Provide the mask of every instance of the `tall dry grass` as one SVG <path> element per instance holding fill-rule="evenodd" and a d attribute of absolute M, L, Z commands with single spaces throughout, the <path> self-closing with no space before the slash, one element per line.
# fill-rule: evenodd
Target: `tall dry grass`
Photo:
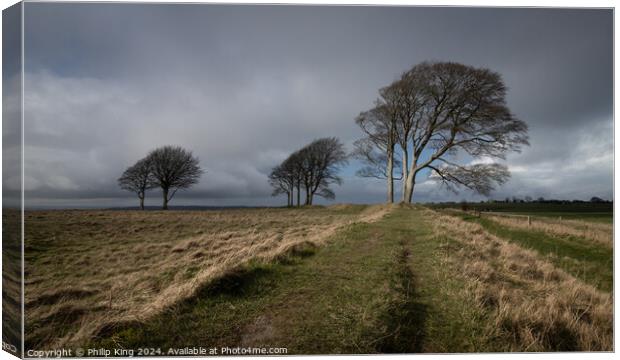
<path fill-rule="evenodd" d="M 29 348 L 37 349 L 73 345 L 82 345 L 97 334 L 124 323 L 140 322 L 157 314 L 174 303 L 191 296 L 202 286 L 252 261 L 270 261 L 303 244 L 320 245 L 342 227 L 355 222 L 377 220 L 388 211 L 389 207 L 379 206 L 359 211 L 359 207 L 349 207 L 345 209 L 315 208 L 297 210 L 275 209 L 231 210 L 223 211 L 153 212 L 57 211 L 27 213 L 26 253 L 26 342 Z"/>
<path fill-rule="evenodd" d="M 577 220 L 560 220 L 541 218 L 533 218 L 529 225 L 527 219 L 501 216 L 484 216 L 504 226 L 521 229 L 532 230 L 539 230 L 547 233 L 553 236 L 570 236 L 581 237 L 609 247 L 613 246 L 613 228 L 612 224 L 597 223 Z"/>
<path fill-rule="evenodd" d="M 437 235 L 445 238 L 450 261 L 462 270 L 462 274 L 480 307 L 490 313 L 493 326 L 489 331 L 490 335 L 509 339 L 511 351 L 537 351 L 570 350 L 613 351 L 613 328 L 612 297 L 578 280 L 539 257 L 535 252 L 527 250 L 487 233 L 479 224 L 467 222 L 455 217 L 428 210 L 427 215 L 431 220 Z M 456 242 L 459 246 L 451 246 L 449 242 Z"/>

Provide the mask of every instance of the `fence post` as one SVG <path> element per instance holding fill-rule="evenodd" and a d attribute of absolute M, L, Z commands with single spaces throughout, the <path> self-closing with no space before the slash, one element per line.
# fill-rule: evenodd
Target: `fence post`
<path fill-rule="evenodd" d="M 531 217 L 529 216 L 527 216 L 528 226 L 531 226 Z"/>

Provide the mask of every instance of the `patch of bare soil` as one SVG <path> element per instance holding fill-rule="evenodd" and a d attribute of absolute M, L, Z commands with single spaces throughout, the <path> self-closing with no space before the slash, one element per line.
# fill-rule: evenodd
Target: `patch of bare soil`
<path fill-rule="evenodd" d="M 245 347 L 251 346 L 254 347 L 265 346 L 272 345 L 268 342 L 274 335 L 274 327 L 271 320 L 271 317 L 267 315 L 262 315 L 257 318 L 243 330 L 240 346 Z"/>

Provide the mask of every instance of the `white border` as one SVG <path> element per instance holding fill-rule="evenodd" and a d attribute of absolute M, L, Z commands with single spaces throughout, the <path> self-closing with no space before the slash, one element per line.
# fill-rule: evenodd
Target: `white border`
<path fill-rule="evenodd" d="M 595 0 L 588 1 L 578 0 L 532 0 L 510 1 L 474 0 L 443 0 L 427 1 L 389 0 L 339 0 L 335 1 L 327 0 L 315 0 L 311 1 L 290 0 L 286 2 L 276 2 L 272 0 L 245 0 L 241 1 L 223 0 L 207 2 L 164 0 L 152 0 L 148 1 L 129 1 L 135 3 L 176 3 L 259 4 L 288 4 L 311 5 L 364 5 L 387 6 L 457 6 L 480 7 L 537 7 L 588 8 L 615 8 L 615 1 Z M 615 358 L 615 353 L 556 353 L 534 354 L 512 353 L 510 354 L 488 354 L 428 355 L 424 354 L 416 355 L 389 355 L 381 356 L 382 359 L 393 359 L 407 357 L 422 356 L 426 359 L 430 359 L 461 358 L 469 359 L 473 358 L 500 359 L 507 357 L 511 359 L 532 359 L 542 357 L 549 359 L 602 359 Z M 21 161 L 22 183 L 21 195 L 22 217 L 22 239 L 24 234 L 24 136 L 24 65 L 25 61 L 24 52 L 24 19 L 25 7 L 22 2 L 22 33 L 21 37 L 22 45 L 21 61 L 22 73 L 21 79 L 22 95 L 22 107 L 21 111 L 22 125 Z M 615 168 L 616 149 L 615 142 L 619 137 L 620 131 L 615 125 L 615 104 L 619 99 L 619 94 L 615 91 L 616 77 L 615 67 L 619 65 L 616 53 L 618 37 L 616 32 L 614 11 L 614 171 L 614 200 L 615 198 L 615 190 L 620 181 L 616 175 Z M 614 240 L 620 232 L 615 226 L 615 214 L 620 208 L 616 202 L 614 206 Z M 3 9 L 18 2 L 12 0 L 0 0 Z M 65 0 L 64 2 L 83 2 L 87 3 L 108 2 L 119 2 L 117 1 L 109 1 L 85 0 L 77 1 Z M 0 359 L 14 359 L 14 357 L 4 351 L 0 351 Z M 22 241 L 22 279 L 24 275 L 24 245 Z M 615 326 L 614 343 L 618 344 L 619 335 Z M 369 356 L 347 356 L 347 358 L 358 359 L 365 359 Z M 614 270 L 614 288 L 618 289 L 618 280 Z M 618 248 L 614 247 L 614 260 L 618 252 Z M 24 303 L 22 298 L 22 319 L 24 315 Z M 319 356 L 319 358 L 335 358 L 335 356 Z M 42 2 L 38 0 L 24 0 L 28 2 Z M 22 281 L 22 296 L 24 296 L 24 285 Z M 617 301 L 614 297 L 614 310 Z M 22 335 L 24 330 L 22 321 Z M 24 344 L 22 339 L 22 349 Z"/>

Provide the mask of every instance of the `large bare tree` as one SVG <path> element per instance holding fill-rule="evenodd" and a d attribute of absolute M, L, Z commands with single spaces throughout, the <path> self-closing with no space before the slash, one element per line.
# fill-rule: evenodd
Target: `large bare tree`
<path fill-rule="evenodd" d="M 407 71 L 396 81 L 380 91 L 380 101 L 388 106 L 396 117 L 398 140 L 402 156 L 403 182 L 403 201 L 411 203 L 417 176 L 425 169 L 431 172 L 431 176 L 454 190 L 463 187 L 486 195 L 493 190 L 495 185 L 504 183 L 510 176 L 507 167 L 495 161 L 502 159 L 511 151 L 520 151 L 521 146 L 528 144 L 527 125 L 512 114 L 506 104 L 506 88 L 499 74 L 488 69 L 472 67 L 452 62 L 424 62 Z M 463 158 L 480 160 L 463 163 Z"/>
<path fill-rule="evenodd" d="M 155 184 L 161 188 L 163 193 L 163 204 L 162 209 L 168 209 L 168 203 L 173 197 L 178 190 L 188 188 L 197 183 L 203 172 L 199 165 L 199 160 L 189 151 L 177 146 L 163 146 L 150 152 L 147 158 L 150 161 L 152 174 Z"/>
<path fill-rule="evenodd" d="M 396 138 L 400 148 L 401 157 L 403 166 L 401 166 L 401 179 L 407 179 L 409 171 L 409 142 L 413 132 L 416 131 L 416 120 L 422 113 L 427 103 L 427 99 L 425 98 L 423 88 L 410 85 L 423 82 L 425 74 L 421 72 L 407 72 L 402 75 L 400 79 L 379 91 L 380 98 L 390 110 L 396 122 Z M 402 201 L 405 201 L 406 185 L 406 181 L 402 181 Z"/>
<path fill-rule="evenodd" d="M 118 180 L 118 184 L 122 189 L 136 193 L 140 202 L 140 209 L 144 211 L 144 200 L 146 191 L 157 186 L 151 172 L 151 166 L 149 158 L 145 158 L 140 160 L 126 170 Z"/>

